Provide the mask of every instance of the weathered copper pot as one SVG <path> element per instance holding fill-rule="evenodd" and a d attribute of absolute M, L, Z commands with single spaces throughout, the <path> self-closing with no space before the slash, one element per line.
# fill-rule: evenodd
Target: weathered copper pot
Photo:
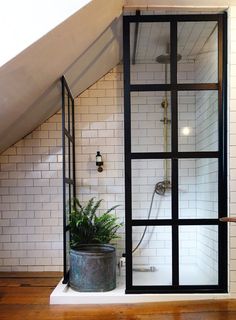
<path fill-rule="evenodd" d="M 88 292 L 100 292 L 113 290 L 116 286 L 116 251 L 114 247 L 110 245 L 104 244 L 94 244 L 90 245 L 81 245 L 75 250 L 71 249 L 70 254 L 70 285 L 73 289 L 77 291 Z"/>

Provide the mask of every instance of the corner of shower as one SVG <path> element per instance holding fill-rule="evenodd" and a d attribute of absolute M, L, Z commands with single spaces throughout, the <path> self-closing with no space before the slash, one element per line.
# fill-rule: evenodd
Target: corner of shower
<path fill-rule="evenodd" d="M 224 80 L 222 76 L 218 79 L 216 71 L 223 56 L 220 52 L 220 45 L 218 34 L 222 34 L 222 15 L 158 16 L 144 16 L 128 16 L 124 18 L 124 73 L 127 77 L 124 82 L 125 148 L 126 245 L 126 292 L 130 293 L 219 292 L 225 292 L 227 285 L 227 272 L 223 270 L 223 263 L 219 255 L 226 255 L 220 241 L 226 244 L 225 232 L 217 219 L 220 212 L 216 208 L 226 208 L 226 198 L 219 195 L 224 169 L 221 160 L 226 157 L 225 152 L 219 152 L 218 146 L 224 146 L 225 142 L 218 129 L 226 125 L 219 114 L 220 94 L 226 99 L 218 84 Z"/>

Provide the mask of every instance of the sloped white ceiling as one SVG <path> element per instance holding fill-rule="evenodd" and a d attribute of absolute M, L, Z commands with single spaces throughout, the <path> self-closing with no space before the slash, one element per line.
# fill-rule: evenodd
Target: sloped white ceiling
<path fill-rule="evenodd" d="M 0 66 L 7 62 L 43 36 L 68 18 L 87 4 L 93 0 L 53 0 L 47 1 L 33 0 L 8 0 L 6 1 L 0 1 L 0 40 L 5 44 L 1 46 Z"/>
<path fill-rule="evenodd" d="M 69 85 L 72 92 L 73 96 L 77 96 L 109 71 L 120 62 L 122 55 L 122 16 L 114 19 L 112 22 L 89 47 L 78 57 L 68 69 L 65 73 L 65 77 Z"/>
<path fill-rule="evenodd" d="M 60 108 L 60 75 L 65 75 L 74 95 L 77 95 L 95 82 L 119 62 L 121 58 L 121 20 L 123 0 L 94 0 L 83 8 L 13 59 L 0 68 L 0 153 L 30 132 L 52 115 Z"/>

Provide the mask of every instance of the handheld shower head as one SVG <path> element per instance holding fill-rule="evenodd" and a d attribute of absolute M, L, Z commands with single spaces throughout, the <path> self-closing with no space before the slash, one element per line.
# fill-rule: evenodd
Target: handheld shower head
<path fill-rule="evenodd" d="M 159 195 L 165 195 L 166 191 L 170 190 L 171 188 L 171 182 L 168 180 L 163 180 L 165 181 L 158 182 L 155 186 L 155 193 L 157 193 Z"/>

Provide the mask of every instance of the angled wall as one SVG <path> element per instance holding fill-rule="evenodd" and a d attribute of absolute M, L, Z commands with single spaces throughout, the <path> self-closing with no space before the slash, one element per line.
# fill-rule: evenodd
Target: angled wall
<path fill-rule="evenodd" d="M 66 73 L 73 83 L 74 93 L 76 96 L 106 73 L 110 68 L 115 66 L 120 61 L 120 27 L 119 18 L 122 13 L 123 0 L 112 0 L 108 2 L 104 0 L 95 0 L 91 2 L 68 19 L 0 68 L 0 94 L 1 98 L 0 103 L 0 152 L 1 152 L 34 129 L 53 114 L 61 107 L 57 104 L 60 98 L 60 84 L 58 81 L 62 74 Z M 83 65 L 92 66 L 95 73 L 83 68 L 81 76 L 77 79 L 72 68 L 77 66 L 78 61 L 83 61 Z M 79 80 L 79 85 L 75 83 Z"/>

